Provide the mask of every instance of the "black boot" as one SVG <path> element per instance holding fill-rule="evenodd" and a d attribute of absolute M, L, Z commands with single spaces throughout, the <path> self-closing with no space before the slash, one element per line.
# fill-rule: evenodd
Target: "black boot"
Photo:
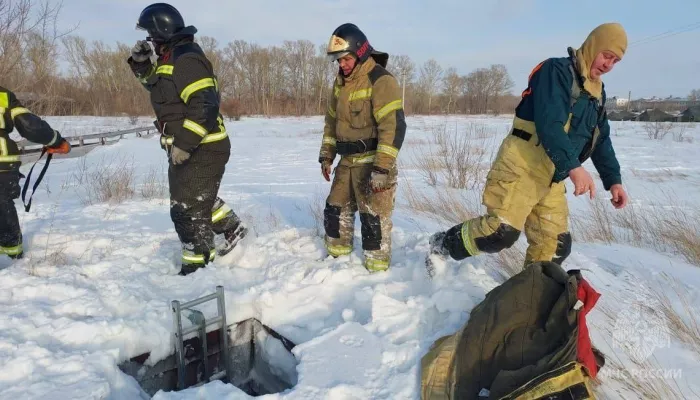
<path fill-rule="evenodd" d="M 240 222 L 233 228 L 229 230 L 224 232 L 224 236 L 225 240 L 224 244 L 217 251 L 218 256 L 223 256 L 231 252 L 236 246 L 248 233 L 248 229 Z"/>
<path fill-rule="evenodd" d="M 12 259 L 17 259 L 15 260 L 22 259 L 23 257 L 23 252 L 20 253 L 15 255 L 12 255 L 8 254 L 8 256 Z"/>
<path fill-rule="evenodd" d="M 195 272 L 201 268 L 204 268 L 204 265 L 194 264 L 183 264 L 179 273 L 179 275 L 184 276 Z"/>

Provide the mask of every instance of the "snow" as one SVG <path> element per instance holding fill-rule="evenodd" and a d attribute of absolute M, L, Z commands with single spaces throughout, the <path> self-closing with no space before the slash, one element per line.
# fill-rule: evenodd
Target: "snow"
<path fill-rule="evenodd" d="M 16 262 L 0 257 L 0 399 L 142 399 L 137 382 L 120 371 L 116 364 L 149 351 L 151 365 L 173 353 L 171 300 L 188 301 L 214 292 L 217 285 L 225 287 L 227 322 L 232 323 L 254 316 L 294 342 L 299 382 L 294 388 L 264 399 L 419 399 L 420 360 L 436 338 L 455 332 L 467 321 L 470 309 L 503 280 L 494 267 L 499 257 L 487 255 L 461 261 L 436 262 L 434 278 L 429 279 L 424 264 L 430 234 L 450 227 L 407 209 L 403 181 L 427 189 L 411 159 L 423 152 L 436 127 L 462 128 L 470 123 L 485 124 L 491 133 L 482 140 L 493 154 L 512 122 L 509 116 L 408 117 L 409 129 L 402 154 L 397 204 L 394 217 L 392 268 L 386 273 L 370 274 L 362 267 L 359 217 L 356 221 L 354 253 L 334 259 L 324 258 L 322 231 L 322 206 L 331 184 L 322 179 L 317 159 L 323 125 L 322 118 L 245 118 L 239 122 L 227 121 L 233 149 L 219 195 L 250 225 L 254 234 L 245 245 L 206 268 L 186 277 L 177 276 L 180 246 L 169 216 L 165 156 L 156 137 L 140 138 L 129 136 L 115 144 L 96 148 L 80 158 L 55 157 L 28 214 L 17 200 L 25 244 L 26 258 Z M 663 277 L 670 277 L 686 291 L 691 310 L 700 307 L 700 267 L 688 264 L 682 256 L 619 244 L 582 243 L 575 239 L 573 252 L 565 267 L 579 270 L 603 296 L 589 318 L 593 343 L 619 365 L 629 365 L 632 356 L 614 341 L 616 326 L 630 322 L 626 312 L 649 313 L 636 307 L 651 289 L 672 293 Z M 661 141 L 647 139 L 642 122 L 613 122 L 613 140 L 623 171 L 623 179 L 634 204 L 650 205 L 674 194 L 684 201 L 676 206 L 698 206 L 700 173 L 700 128 L 693 127 L 685 134 L 696 140 L 676 143 L 670 135 Z M 700 392 L 700 355 L 672 336 L 668 342 L 650 340 L 657 373 L 681 371 L 665 379 L 687 397 Z M 110 163 L 134 174 L 136 193 L 124 202 L 87 201 L 94 171 L 105 171 Z M 127 118 L 51 117 L 47 120 L 68 135 L 132 128 Z M 233 386 L 214 381 L 201 387 L 156 395 L 154 399 L 249 399 L 248 395 Z M 618 380 L 605 378 L 601 389 L 606 398 L 636 398 Z M 589 198 L 575 198 L 567 182 L 572 216 L 589 212 Z M 160 196 L 145 199 L 140 193 L 154 175 L 166 189 Z M 200 306 L 207 316 L 216 312 L 214 303 Z M 140 127 L 152 123 L 145 117 L 138 121 Z M 597 177 L 590 161 L 585 166 Z M 597 194 L 606 200 L 610 193 Z"/>

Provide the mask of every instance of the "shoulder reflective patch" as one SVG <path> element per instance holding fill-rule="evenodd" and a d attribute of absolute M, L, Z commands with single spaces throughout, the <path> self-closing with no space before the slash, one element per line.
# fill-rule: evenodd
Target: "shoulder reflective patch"
<path fill-rule="evenodd" d="M 9 106 L 9 96 L 7 92 L 0 92 L 0 108 L 8 108 Z"/>
<path fill-rule="evenodd" d="M 161 65 L 156 69 L 156 73 L 159 74 L 168 75 L 172 75 L 174 67 L 171 65 Z"/>
<path fill-rule="evenodd" d="M 403 108 L 401 99 L 391 102 L 380 108 L 374 115 L 377 122 L 381 121 L 386 115 L 393 111 L 395 111 Z"/>
<path fill-rule="evenodd" d="M 215 87 L 216 89 L 216 84 L 212 78 L 204 78 L 190 84 L 184 88 L 180 95 L 183 102 L 187 103 L 191 95 L 197 91 L 210 87 Z"/>

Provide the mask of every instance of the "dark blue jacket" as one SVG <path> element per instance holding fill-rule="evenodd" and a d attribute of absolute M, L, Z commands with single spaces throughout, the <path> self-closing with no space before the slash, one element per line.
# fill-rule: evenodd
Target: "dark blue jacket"
<path fill-rule="evenodd" d="M 578 73 L 573 73 L 569 66 L 576 66 L 575 60 L 571 57 L 550 58 L 537 67 L 531 75 L 528 88 L 523 92 L 523 97 L 515 112 L 517 118 L 535 122 L 537 135 L 545 151 L 552 161 L 555 167 L 553 182 L 559 182 L 566 179 L 570 170 L 579 166 L 590 157 L 607 191 L 613 185 L 621 182 L 620 167 L 613 148 L 610 136 L 610 127 L 604 108 L 606 97 L 604 87 L 601 102 L 584 90 L 582 83 L 580 96 L 571 106 L 573 78 L 582 81 Z M 572 113 L 568 135 L 564 128 Z"/>

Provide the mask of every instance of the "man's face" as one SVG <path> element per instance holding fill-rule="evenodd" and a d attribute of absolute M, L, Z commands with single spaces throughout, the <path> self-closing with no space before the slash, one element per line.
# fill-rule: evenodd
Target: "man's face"
<path fill-rule="evenodd" d="M 591 65 L 589 75 L 592 79 L 596 80 L 606 73 L 610 72 L 613 68 L 616 63 L 621 60 L 612 52 L 606 50 L 598 54 Z"/>
<path fill-rule="evenodd" d="M 347 76 L 352 72 L 355 66 L 356 62 L 355 58 L 352 54 L 348 54 L 338 59 L 338 62 L 340 67 L 343 72 L 344 75 Z"/>

